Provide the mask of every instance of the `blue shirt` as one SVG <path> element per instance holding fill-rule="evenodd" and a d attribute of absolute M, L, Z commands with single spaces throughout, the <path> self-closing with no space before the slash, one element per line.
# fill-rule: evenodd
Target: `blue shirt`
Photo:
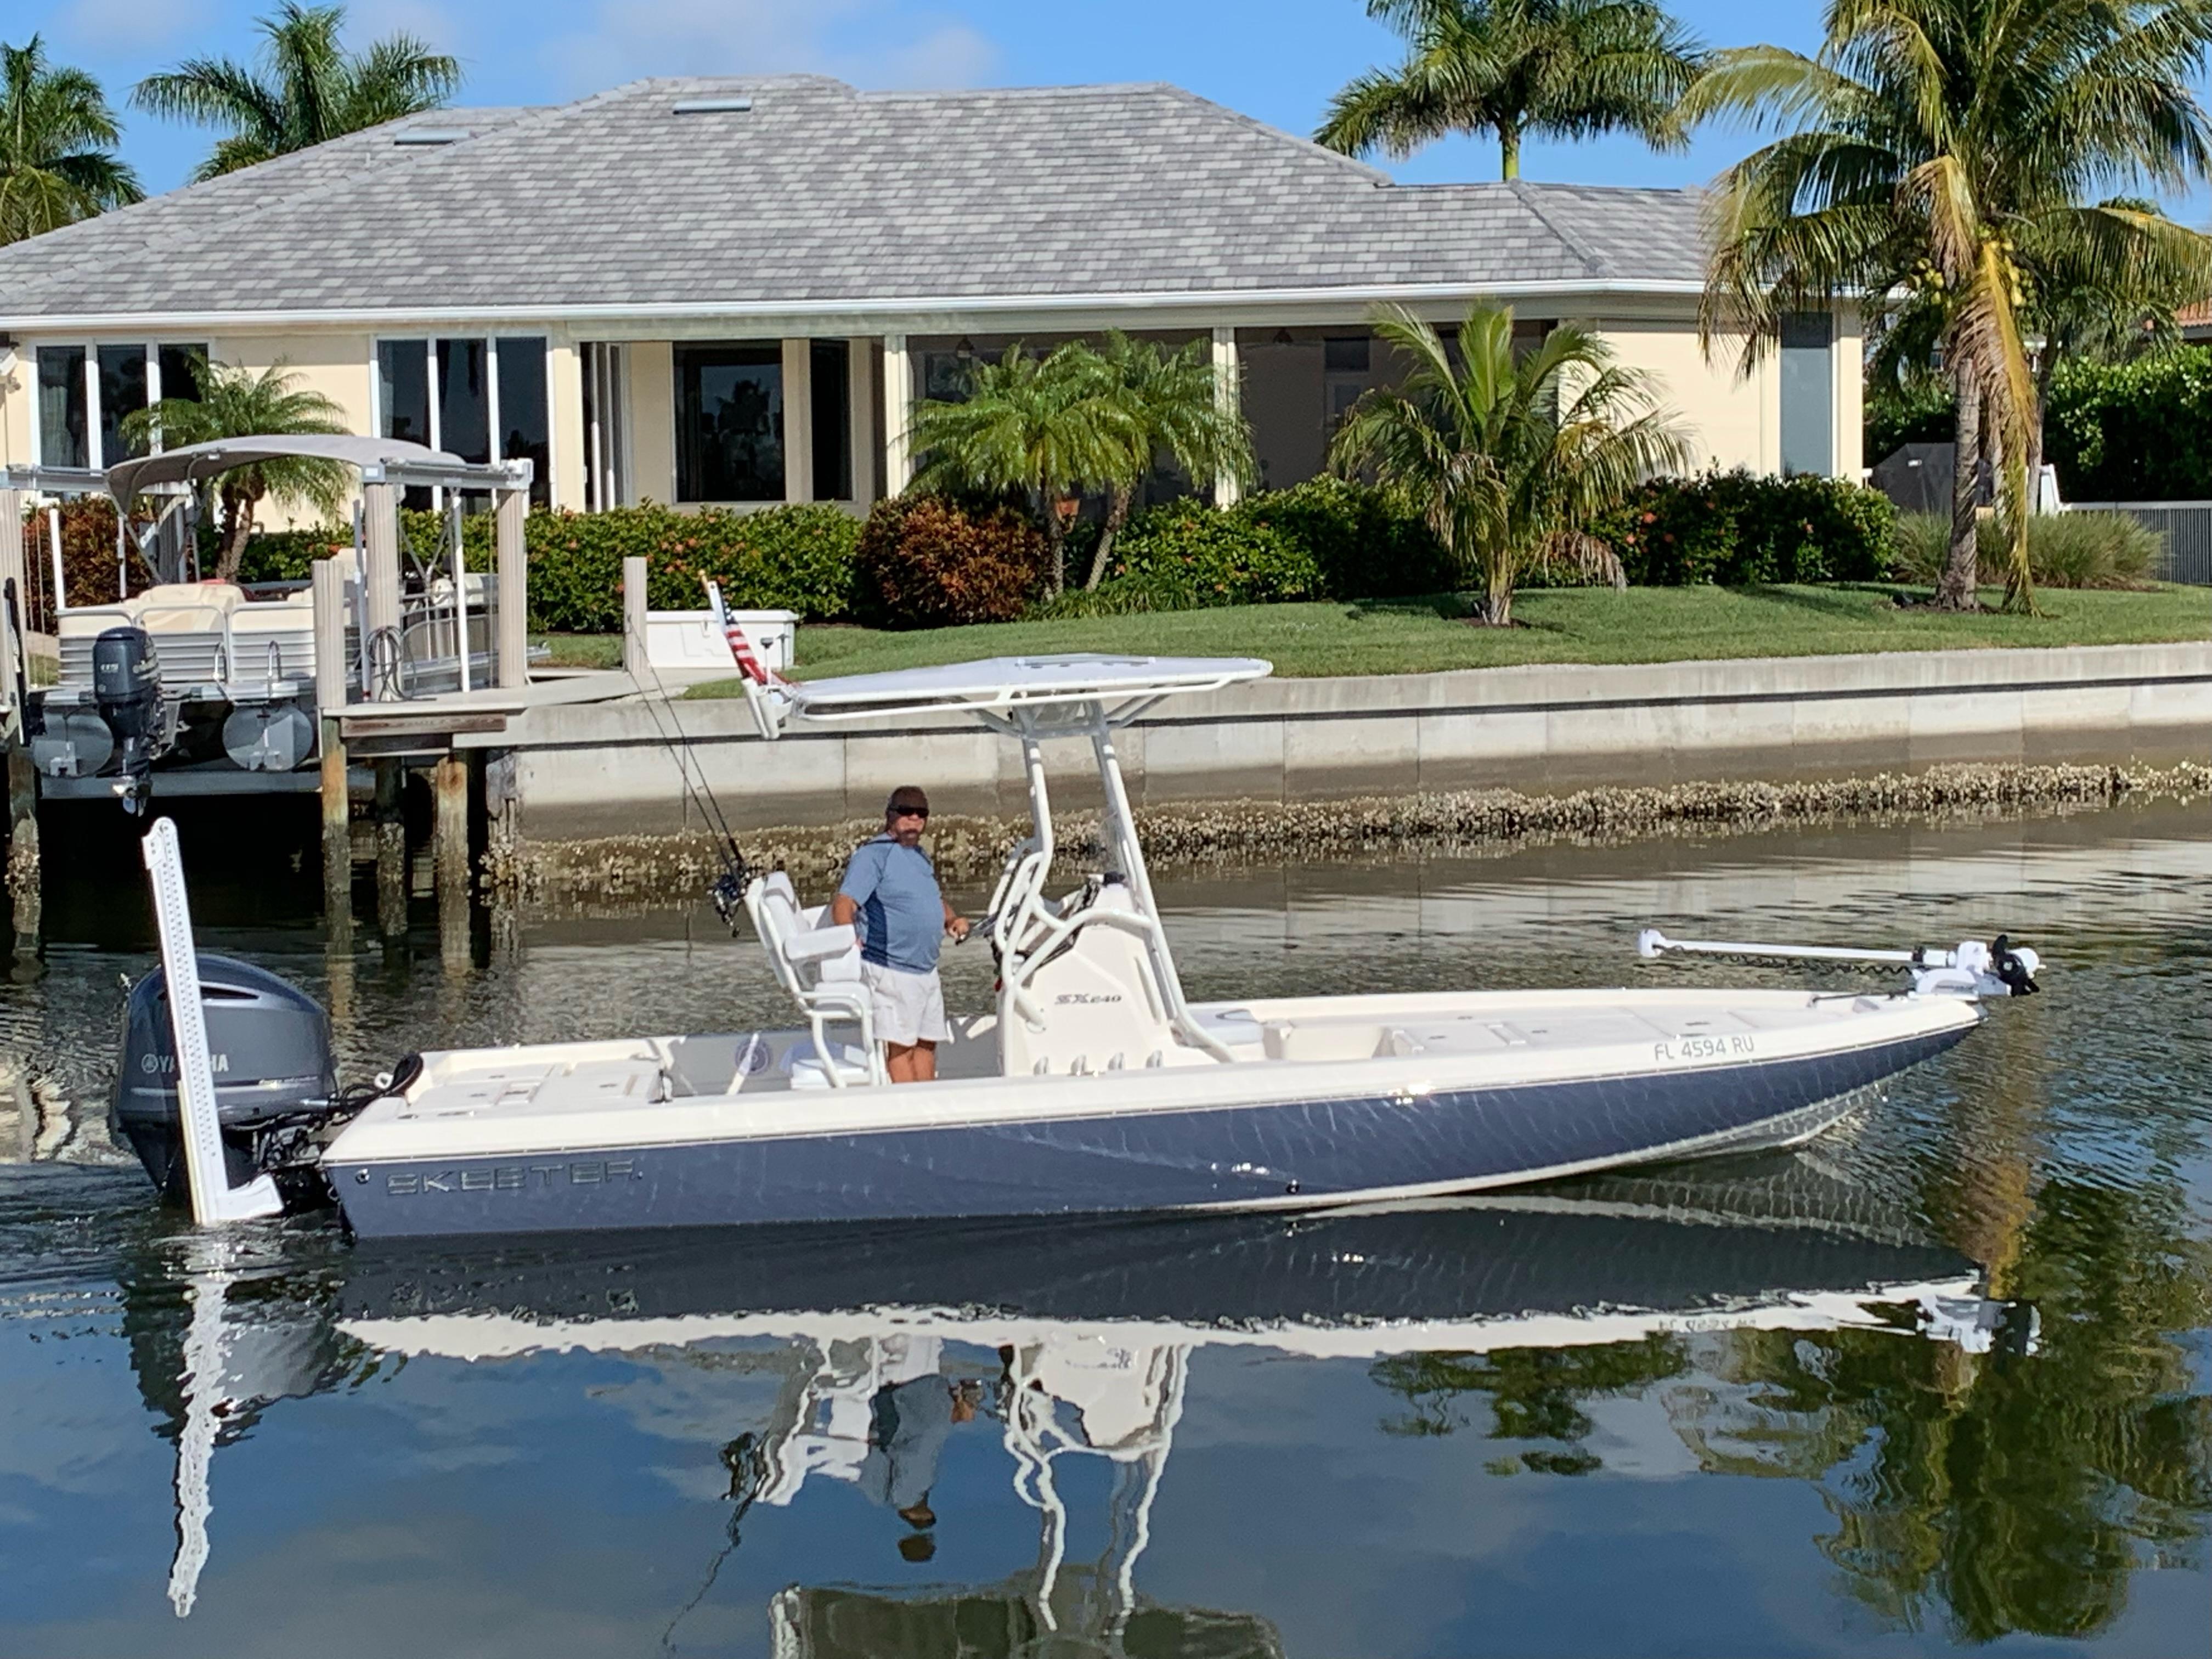
<path fill-rule="evenodd" d="M 910 973 L 931 973 L 936 969 L 945 926 L 944 902 L 929 860 L 918 848 L 905 848 L 885 835 L 863 843 L 853 854 L 839 892 L 859 905 L 859 927 L 863 960 Z"/>

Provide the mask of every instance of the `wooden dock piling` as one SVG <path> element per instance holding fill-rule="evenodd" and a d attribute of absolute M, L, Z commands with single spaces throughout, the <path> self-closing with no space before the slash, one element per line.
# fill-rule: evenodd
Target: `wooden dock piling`
<path fill-rule="evenodd" d="M 469 767 L 459 753 L 448 753 L 436 758 L 431 775 L 434 803 L 432 849 L 442 961 L 448 969 L 466 969 L 470 958 L 470 879 Z"/>
<path fill-rule="evenodd" d="M 380 757 L 374 763 L 375 788 L 374 811 L 379 931 L 388 942 L 404 937 L 407 930 L 409 895 L 405 825 L 404 812 L 404 766 L 397 757 Z"/>
<path fill-rule="evenodd" d="M 642 677 L 648 665 L 648 604 L 647 600 L 648 561 L 641 556 L 623 558 L 622 591 L 623 608 L 623 665 L 634 678 Z"/>
<path fill-rule="evenodd" d="M 317 702 L 320 728 L 320 792 L 324 894 L 326 923 L 334 942 L 342 936 L 349 942 L 352 930 L 352 870 L 348 760 L 340 714 L 348 700 L 349 678 L 344 649 L 345 629 L 343 574 L 333 560 L 319 559 L 312 565 Z"/>
<path fill-rule="evenodd" d="M 19 957 L 34 957 L 38 954 L 42 927 L 42 876 L 37 803 L 36 774 L 19 725 L 12 730 L 6 744 L 9 839 L 6 860 L 6 885 L 11 900 L 15 953 Z"/>

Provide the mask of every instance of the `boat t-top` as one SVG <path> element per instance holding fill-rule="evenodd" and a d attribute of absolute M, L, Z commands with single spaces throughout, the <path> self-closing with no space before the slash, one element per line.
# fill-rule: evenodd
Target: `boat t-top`
<path fill-rule="evenodd" d="M 274 1208 L 289 1191 L 325 1187 L 361 1237 L 1156 1211 L 1331 1206 L 1464 1193 L 1630 1164 L 1797 1143 L 1826 1130 L 1883 1080 L 1951 1047 L 1978 1024 L 1980 998 L 2033 988 L 2034 955 L 2007 943 L 1873 952 L 1638 939 L 1644 957 L 1684 951 L 1893 964 L 1910 976 L 1895 992 L 1688 988 L 1382 993 L 1189 1001 L 1135 830 L 1116 735 L 1166 699 L 1204 695 L 1267 676 L 1264 660 L 1036 655 L 750 689 L 763 735 L 973 720 L 1019 747 L 1033 822 L 1006 861 L 981 927 L 999 968 L 994 1006 L 952 1019 L 935 1082 L 891 1084 L 882 1065 L 855 937 L 780 872 L 742 879 L 742 907 L 794 1009 L 789 1027 L 702 1035 L 647 1035 L 420 1054 L 349 1097 L 310 1072 L 319 1009 L 283 982 L 241 963 L 194 963 L 168 827 L 149 836 L 168 977 L 204 981 L 205 1032 L 184 1030 L 203 998 L 179 997 L 175 1048 L 150 979 L 140 986 L 117 1113 L 159 1184 L 190 1189 L 204 1216 Z M 1087 744 L 1103 796 L 1100 866 L 1061 889 L 1046 755 Z M 222 1053 L 217 1073 L 196 1073 L 195 1048 Z M 173 1075 L 183 1077 L 186 1110 L 179 1135 Z M 204 1089 L 221 1109 L 194 1113 L 191 1097 Z"/>

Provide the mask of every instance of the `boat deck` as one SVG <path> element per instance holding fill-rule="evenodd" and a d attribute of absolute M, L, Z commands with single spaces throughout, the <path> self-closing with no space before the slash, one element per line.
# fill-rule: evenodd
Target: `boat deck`
<path fill-rule="evenodd" d="M 1555 1075 L 1575 1062 L 1728 1064 L 1837 1042 L 1840 1026 L 1898 1006 L 1902 999 L 1867 995 L 1683 990 L 1470 994 L 1316 999 L 1198 1006 L 1193 1011 L 1239 1063 L 1224 1068 L 1198 1050 L 1181 1050 L 1154 1068 L 1103 1065 L 1094 1076 L 1145 1070 L 1206 1073 L 1411 1060 L 1492 1072 Z M 829 1105 L 830 1096 L 911 1101 L 984 1083 L 1035 1086 L 1047 1079 L 1001 1077 L 994 1016 L 956 1018 L 935 1084 L 793 1089 L 793 1070 L 813 1053 L 805 1030 L 621 1039 L 432 1054 L 408 1096 L 371 1109 L 401 1122 L 555 1117 L 681 1103 L 801 1095 L 812 1110 Z"/>

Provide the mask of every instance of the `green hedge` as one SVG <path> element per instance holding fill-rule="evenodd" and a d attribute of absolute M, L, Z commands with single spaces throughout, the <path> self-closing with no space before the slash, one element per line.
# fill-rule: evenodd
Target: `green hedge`
<path fill-rule="evenodd" d="M 732 609 L 789 609 L 815 621 L 843 617 L 852 611 L 854 558 L 861 526 L 848 513 L 828 504 L 795 504 L 743 514 L 713 507 L 687 514 L 650 503 L 596 514 L 534 511 L 526 521 L 526 543 L 531 560 L 532 627 L 556 632 L 618 632 L 622 625 L 622 563 L 629 556 L 647 558 L 649 601 L 655 609 L 701 609 L 705 604 L 702 577 L 714 577 Z M 246 580 L 305 580 L 311 559 L 352 544 L 350 532 L 327 529 L 265 532 L 250 541 L 240 574 Z M 410 550 L 426 563 L 443 564 L 446 521 L 434 513 L 404 513 L 401 527 Z M 463 519 L 464 558 L 470 569 L 488 570 L 494 559 L 492 515 L 479 513 Z"/>
<path fill-rule="evenodd" d="M 1742 585 L 1879 580 L 1887 573 L 1895 534 L 1895 509 L 1881 493 L 1847 480 L 1808 476 L 1778 479 L 1739 471 L 1648 482 L 1599 524 L 1596 532 L 1614 549 L 1632 586 Z"/>
<path fill-rule="evenodd" d="M 1073 592 L 1050 608 L 1054 615 L 1111 614 L 1304 599 L 1396 597 L 1449 589 L 1456 580 L 1440 545 L 1423 521 L 1399 512 L 1373 487 L 1327 477 L 1257 495 L 1219 513 L 1192 500 L 1169 503 L 1133 514 L 1113 549 L 1106 577 L 1094 592 Z M 1093 538 L 1071 550 L 1071 571 L 1087 571 Z"/>
<path fill-rule="evenodd" d="M 1111 550 L 1108 571 L 1097 591 L 1069 593 L 1054 608 L 1056 614 L 1182 610 L 1322 598 L 1326 587 L 1321 565 L 1309 548 L 1273 526 L 1234 512 L 1220 512 L 1191 501 L 1151 508 L 1133 515 Z"/>
<path fill-rule="evenodd" d="M 2045 430 L 2047 459 L 2056 465 L 2063 498 L 2084 501 L 2195 500 L 2212 497 L 2212 347 L 2185 347 L 2123 364 L 2063 362 L 2054 374 Z"/>

